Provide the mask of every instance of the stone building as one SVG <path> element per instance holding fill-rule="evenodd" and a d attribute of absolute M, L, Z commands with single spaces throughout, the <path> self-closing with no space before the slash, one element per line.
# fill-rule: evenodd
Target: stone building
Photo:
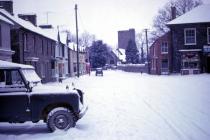
<path fill-rule="evenodd" d="M 135 42 L 135 29 L 130 29 L 128 30 L 118 31 L 118 48 L 125 49 L 127 48 L 128 44 L 128 43 L 130 40 L 134 42 Z"/>

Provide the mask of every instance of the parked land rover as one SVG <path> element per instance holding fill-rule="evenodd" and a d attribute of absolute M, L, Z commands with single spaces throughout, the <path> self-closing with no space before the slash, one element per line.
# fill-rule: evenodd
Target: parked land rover
<path fill-rule="evenodd" d="M 55 88 L 51 86 L 42 84 L 41 80 L 35 71 L 34 67 L 28 65 L 18 64 L 10 62 L 0 60 L 0 122 L 18 123 L 22 123 L 27 121 L 31 121 L 35 123 L 41 120 L 47 123 L 49 130 L 53 132 L 58 129 L 62 130 L 66 130 L 70 128 L 75 126 L 77 121 L 84 116 L 87 110 L 87 107 L 84 102 L 83 95 L 84 94 L 81 90 L 77 89 L 59 88 L 59 86 Z"/>

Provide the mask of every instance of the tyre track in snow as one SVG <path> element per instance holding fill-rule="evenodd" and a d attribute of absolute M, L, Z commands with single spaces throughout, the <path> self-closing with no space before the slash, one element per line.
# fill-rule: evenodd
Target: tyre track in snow
<path fill-rule="evenodd" d="M 196 120 L 196 119 L 194 115 L 198 115 L 197 118 L 197 119 L 202 118 L 200 123 L 203 123 L 204 121 L 203 119 L 205 118 L 207 114 L 204 114 L 198 110 L 194 109 L 190 106 L 185 106 L 185 104 L 183 104 L 174 100 L 174 97 L 170 96 L 167 94 L 163 94 L 165 95 L 161 95 L 160 100 L 162 101 L 160 105 L 157 106 L 156 107 L 155 104 L 150 105 L 148 101 L 144 100 L 145 104 L 159 116 L 168 124 L 174 127 L 170 127 L 174 132 L 174 129 L 182 135 L 184 139 L 191 140 L 195 140 L 193 139 L 200 140 L 208 140 L 209 136 L 210 136 L 207 130 L 209 130 L 210 129 L 205 129 L 205 126 L 200 126 L 202 125 L 197 123 L 200 121 Z M 174 112 L 167 114 L 168 110 L 171 111 L 171 110 Z M 179 117 L 180 121 L 176 121 Z M 164 117 L 161 113 L 160 112 L 164 113 Z M 184 108 L 186 110 L 183 110 L 183 106 Z M 168 96 L 167 100 L 165 97 L 167 97 Z M 152 105 L 155 106 L 153 108 Z M 164 101 L 166 100 L 167 102 Z"/>
<path fill-rule="evenodd" d="M 156 115 L 162 119 L 165 123 L 171 130 L 175 136 L 178 136 L 176 137 L 180 140 L 184 140 L 183 137 L 183 136 L 179 131 L 181 130 L 176 129 L 178 128 L 174 126 L 173 123 L 169 122 L 162 114 L 161 116 L 161 113 L 154 109 L 146 100 L 142 99 L 145 105 Z"/>
<path fill-rule="evenodd" d="M 203 123 L 204 121 L 204 120 L 209 124 L 210 122 L 209 115 L 204 112 L 201 108 L 198 107 L 193 104 L 193 106 L 187 102 L 185 102 L 181 100 L 174 100 L 175 98 L 172 94 L 171 96 L 171 92 L 167 92 L 169 93 L 164 95 L 164 96 L 168 96 L 168 99 L 170 99 L 170 104 L 166 104 L 169 102 L 162 102 L 163 106 L 166 107 L 170 107 L 168 106 L 173 105 L 177 106 L 174 108 L 177 110 L 175 110 L 178 115 L 181 116 L 182 120 L 182 121 L 191 126 L 190 128 L 192 129 L 192 127 L 196 128 L 197 129 L 196 133 L 201 132 L 204 136 L 209 137 L 210 137 L 210 133 L 207 131 L 210 129 L 207 129 L 207 130 L 202 127 L 200 123 L 199 125 L 199 121 L 198 119 L 202 120 Z M 188 135 L 188 138 L 191 139 L 192 139 L 192 136 Z M 183 106 L 186 110 L 187 108 L 187 112 L 183 110 Z M 193 115 L 197 115 L 198 118 L 194 118 L 196 117 Z M 187 135 L 186 133 L 185 135 Z M 167 109 L 168 111 L 168 108 Z"/>

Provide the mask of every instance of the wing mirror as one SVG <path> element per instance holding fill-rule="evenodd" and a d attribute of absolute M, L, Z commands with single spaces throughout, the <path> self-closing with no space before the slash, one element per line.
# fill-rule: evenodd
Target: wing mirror
<path fill-rule="evenodd" d="M 32 92 L 32 88 L 34 88 L 30 86 L 30 82 L 28 80 L 26 84 L 27 90 L 27 92 Z"/>

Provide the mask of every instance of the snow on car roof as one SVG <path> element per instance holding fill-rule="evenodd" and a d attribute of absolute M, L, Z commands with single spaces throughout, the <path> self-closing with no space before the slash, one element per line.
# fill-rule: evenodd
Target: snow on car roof
<path fill-rule="evenodd" d="M 168 25 L 184 24 L 191 23 L 205 23 L 210 22 L 210 14 L 206 14 L 210 12 L 210 4 L 205 4 L 207 5 L 203 5 L 199 6 L 184 14 L 179 17 L 178 17 L 171 21 L 166 24 Z"/>
<path fill-rule="evenodd" d="M 17 68 L 30 69 L 34 69 L 34 67 L 30 65 L 27 65 L 15 63 L 6 61 L 0 60 L 0 68 Z"/>

